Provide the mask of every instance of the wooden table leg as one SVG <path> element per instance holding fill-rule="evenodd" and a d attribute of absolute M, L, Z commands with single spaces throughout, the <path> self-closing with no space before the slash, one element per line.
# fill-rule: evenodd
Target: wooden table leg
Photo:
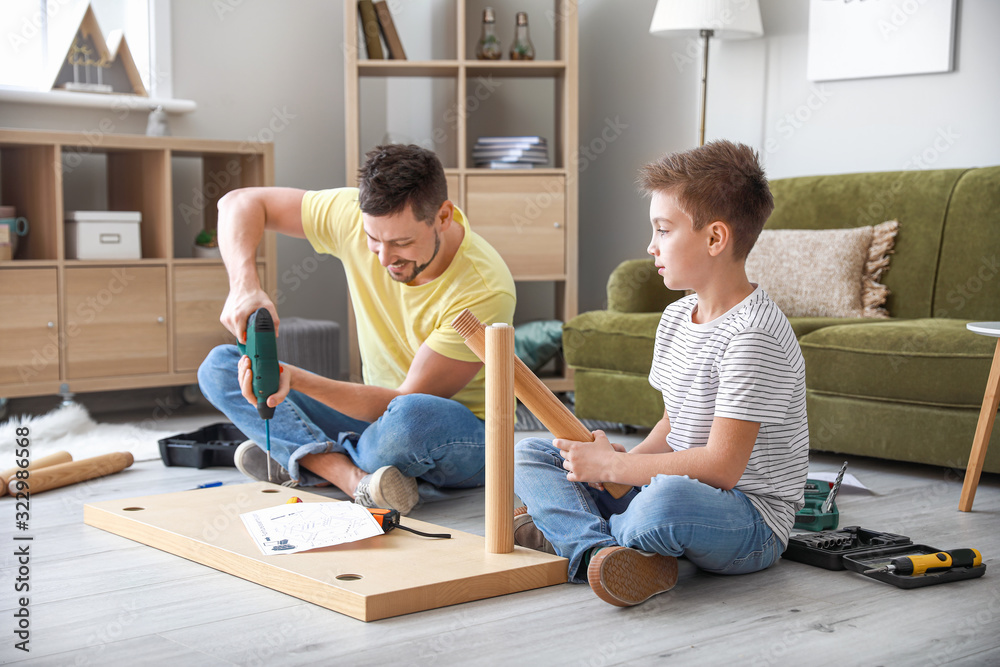
<path fill-rule="evenodd" d="M 967 512 L 971 510 L 984 462 L 998 408 L 1000 404 L 1000 338 L 998 340 L 988 379 L 983 402 L 971 451 L 967 470 L 960 499 L 959 510 Z"/>
<path fill-rule="evenodd" d="M 486 327 L 486 365 L 485 392 L 486 396 L 485 519 L 485 553 L 502 554 L 510 553 L 514 550 L 513 529 L 514 485 L 514 428 L 516 405 L 514 382 L 515 335 L 513 326 L 504 324 L 497 324 Z"/>

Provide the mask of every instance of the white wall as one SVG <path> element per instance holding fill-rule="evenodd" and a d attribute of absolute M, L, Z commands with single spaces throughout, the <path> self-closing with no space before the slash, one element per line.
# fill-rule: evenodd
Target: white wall
<path fill-rule="evenodd" d="M 762 0 L 765 38 L 746 42 L 712 42 L 707 138 L 726 137 L 747 142 L 763 150 L 771 178 L 811 174 L 919 168 L 912 156 L 933 168 L 1000 164 L 1000 42 L 993 33 L 1000 24 L 1000 4 L 992 0 L 959 0 L 954 73 L 833 82 L 815 86 L 805 79 L 808 3 L 803 0 Z M 343 14 L 339 1 L 307 0 L 285 3 L 242 0 L 173 0 L 174 93 L 199 103 L 196 113 L 170 117 L 173 134 L 239 140 L 258 137 L 275 141 L 276 184 L 306 188 L 332 187 L 344 183 Z M 647 33 L 656 0 L 580 0 L 580 311 L 604 307 L 607 276 L 622 259 L 644 256 L 648 237 L 648 205 L 633 186 L 638 167 L 664 153 L 696 145 L 700 64 L 697 40 L 655 38 Z M 337 261 L 316 262 L 306 241 L 278 240 L 280 313 L 346 322 L 346 284 Z M 92 131 L 110 117 L 116 132 L 143 133 L 146 119 L 141 113 L 122 119 L 111 112 L 0 104 L 0 126 Z M 381 92 L 391 106 L 386 118 L 400 118 L 408 97 L 391 89 Z M 415 45 L 409 57 L 418 58 L 422 47 L 403 16 L 403 43 Z M 538 300 L 525 288 L 522 301 L 528 314 L 550 295 L 542 289 Z M 470 12 L 471 45 L 478 35 L 479 6 Z M 419 105 L 422 117 L 441 118 L 440 106 Z M 542 12 L 529 8 L 540 42 L 543 28 Z M 511 30 L 505 23 L 497 23 L 505 42 Z M 404 123 L 398 131 L 413 135 L 419 132 Z M 786 115 L 807 117 L 795 127 Z M 436 53 L 433 39 L 425 57 Z M 435 13 L 444 0 L 433 0 Z"/>
<path fill-rule="evenodd" d="M 1000 4 L 992 0 L 958 0 L 954 72 L 949 73 L 814 83 L 806 80 L 808 4 L 805 0 L 761 0 L 765 38 L 748 41 L 713 41 L 711 48 L 706 139 L 727 138 L 746 142 L 762 152 L 769 177 L 929 168 L 1000 165 L 1000 41 L 995 36 L 1000 23 Z M 648 236 L 648 203 L 636 194 L 632 184 L 638 167 L 661 153 L 696 146 L 700 61 L 698 40 L 657 38 L 647 34 L 655 0 L 638 0 L 624 4 L 602 0 L 580 0 L 581 102 L 581 145 L 594 141 L 611 118 L 629 126 L 595 158 L 581 175 L 581 311 L 605 307 L 604 285 L 610 272 L 623 259 L 644 256 Z"/>

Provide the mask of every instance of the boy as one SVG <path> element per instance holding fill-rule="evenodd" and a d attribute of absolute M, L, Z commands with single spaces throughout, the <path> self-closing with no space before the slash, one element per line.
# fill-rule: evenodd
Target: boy
<path fill-rule="evenodd" d="M 773 200 L 756 154 L 747 146 L 719 140 L 694 150 L 668 155 L 641 169 L 639 184 L 651 198 L 650 213 L 653 235 L 648 248 L 667 288 L 694 292 L 666 307 L 657 331 L 649 383 L 663 393 L 664 415 L 642 442 L 628 452 L 597 430 L 594 443 L 527 439 L 517 444 L 515 456 L 515 491 L 527 506 L 515 511 L 515 542 L 568 558 L 571 581 L 588 581 L 599 598 L 618 606 L 631 606 L 673 587 L 677 578 L 677 558 L 682 555 L 707 572 L 737 575 L 764 569 L 781 557 L 797 510 L 802 507 L 808 459 L 804 364 L 797 341 L 787 319 L 761 288 L 746 279 L 744 261 L 773 208 Z M 617 501 L 602 489 L 602 480 L 637 486 Z"/>

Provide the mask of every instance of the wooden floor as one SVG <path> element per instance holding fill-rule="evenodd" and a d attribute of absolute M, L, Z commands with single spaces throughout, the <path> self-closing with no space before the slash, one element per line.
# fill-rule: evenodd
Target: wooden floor
<path fill-rule="evenodd" d="M 972 513 L 957 512 L 962 472 L 849 457 L 850 468 L 875 494 L 843 493 L 838 501 L 842 524 L 911 536 L 914 542 L 941 548 L 976 547 L 982 552 L 989 571 L 980 579 L 915 590 L 898 589 L 847 571 L 834 572 L 783 560 L 765 572 L 735 577 L 705 575 L 683 560 L 677 588 L 633 609 L 618 609 L 598 600 L 587 586 L 567 584 L 367 624 L 83 524 L 82 506 L 89 502 L 183 490 L 211 481 L 245 482 L 235 469 L 166 468 L 159 462 L 140 463 L 120 474 L 41 494 L 31 502 L 30 654 L 14 650 L 13 621 L 17 564 L 12 554 L 14 511 L 10 497 L 0 500 L 9 508 L 2 513 L 0 662 L 46 665 L 372 665 L 541 664 L 608 665 L 663 662 L 697 665 L 999 665 L 1000 653 L 1000 477 L 984 475 Z M 473 490 L 414 510 L 415 518 L 482 535 L 484 491 Z M 179 411 L 171 422 L 179 431 L 220 420 L 217 415 Z M 814 454 L 812 470 L 836 471 L 844 457 Z M 630 446 L 640 435 L 611 437 Z"/>

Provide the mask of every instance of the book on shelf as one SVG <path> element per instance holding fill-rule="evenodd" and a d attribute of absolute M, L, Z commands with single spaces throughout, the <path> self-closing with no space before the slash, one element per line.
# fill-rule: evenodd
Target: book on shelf
<path fill-rule="evenodd" d="M 383 37 L 391 59 L 400 60 L 406 60 L 406 55 L 394 24 L 388 4 L 383 0 L 378 0 L 373 3 L 382 32 Z"/>
<path fill-rule="evenodd" d="M 531 168 L 536 165 L 545 166 L 549 160 L 547 141 L 540 136 L 478 137 L 471 153 L 475 166 L 496 169 L 518 169 Z"/>
<path fill-rule="evenodd" d="M 510 153 L 479 154 L 474 152 L 473 159 L 476 162 L 488 162 L 492 161 L 501 162 L 522 162 L 540 164 L 544 164 L 548 162 L 548 155 Z"/>
<path fill-rule="evenodd" d="M 486 145 L 513 145 L 546 146 L 548 141 L 544 138 L 539 136 L 486 136 L 477 138 L 477 144 Z"/>
<path fill-rule="evenodd" d="M 361 25 L 367 52 L 368 58 L 373 60 L 378 59 L 383 59 L 383 55 L 380 37 L 380 30 L 377 15 L 372 0 L 358 0 L 358 6 L 361 19 Z"/>
<path fill-rule="evenodd" d="M 510 152 L 517 151 L 528 152 L 547 153 L 547 146 L 543 145 L 518 143 L 504 144 L 486 144 L 476 143 L 474 147 L 475 151 L 495 151 Z"/>
<path fill-rule="evenodd" d="M 531 169 L 535 167 L 535 164 L 527 162 L 515 162 L 489 161 L 491 162 L 475 163 L 475 168 L 502 169 Z"/>

